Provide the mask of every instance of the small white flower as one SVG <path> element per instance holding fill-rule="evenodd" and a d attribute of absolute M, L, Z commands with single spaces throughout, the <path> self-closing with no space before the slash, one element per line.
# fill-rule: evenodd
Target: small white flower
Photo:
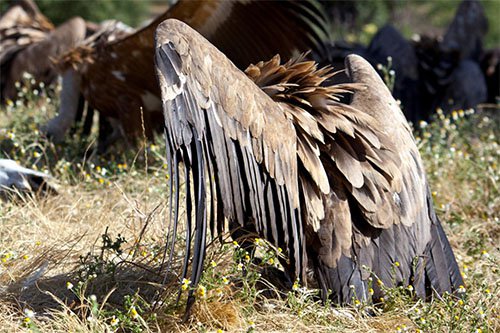
<path fill-rule="evenodd" d="M 113 315 L 110 321 L 111 326 L 115 326 L 118 325 L 119 321 L 119 319 L 114 316 Z"/>
<path fill-rule="evenodd" d="M 30 309 L 26 308 L 25 307 L 24 312 L 25 316 L 29 318 L 34 318 L 36 313 Z"/>
<path fill-rule="evenodd" d="M 488 259 L 490 256 L 488 252 L 484 250 L 481 252 L 481 257 L 484 259 Z"/>

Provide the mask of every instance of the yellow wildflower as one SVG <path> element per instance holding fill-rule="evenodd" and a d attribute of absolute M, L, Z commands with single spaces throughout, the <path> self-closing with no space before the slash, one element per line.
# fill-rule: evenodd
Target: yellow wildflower
<path fill-rule="evenodd" d="M 130 310 L 130 317 L 134 319 L 137 319 L 135 318 L 139 317 L 139 315 L 135 307 L 131 307 Z"/>
<path fill-rule="evenodd" d="M 199 285 L 196 291 L 197 296 L 201 298 L 205 298 L 206 296 L 206 289 L 203 285 Z"/>
<path fill-rule="evenodd" d="M 372 35 L 376 33 L 378 29 L 378 28 L 375 24 L 371 23 L 370 23 L 363 25 L 363 31 L 368 34 Z"/>
<path fill-rule="evenodd" d="M 191 283 L 192 282 L 188 279 L 184 278 L 182 281 L 181 289 L 183 290 L 187 290 L 189 286 Z"/>

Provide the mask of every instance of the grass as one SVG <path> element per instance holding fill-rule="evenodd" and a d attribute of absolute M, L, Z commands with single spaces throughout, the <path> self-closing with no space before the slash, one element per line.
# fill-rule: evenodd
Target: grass
<path fill-rule="evenodd" d="M 465 277 L 467 296 L 459 301 L 446 295 L 427 303 L 413 299 L 411 290 L 403 287 L 388 289 L 383 306 L 374 309 L 376 316 L 367 315 L 370 306 L 362 303 L 343 308 L 321 304 L 317 299 L 317 291 L 304 288 L 296 282 L 290 291 L 279 291 L 267 282 L 273 274 L 262 275 L 264 268 L 277 267 L 281 251 L 257 238 L 257 256 L 263 260 L 260 264 L 252 263 L 252 256 L 225 235 L 222 246 L 217 240 L 210 245 L 204 274 L 199 287 L 194 291 L 198 298 L 191 317 L 186 323 L 181 323 L 187 291 L 192 288 L 190 281 L 182 281 L 173 274 L 166 275 L 162 262 L 168 219 L 167 173 L 160 136 L 155 144 L 145 143 L 138 149 L 101 157 L 92 154 L 96 134 L 85 140 L 75 134 L 62 145 L 55 146 L 41 137 L 37 131 L 55 112 L 57 105 L 54 93 L 31 82 L 27 77 L 28 88 L 20 93 L 22 102 L 0 109 L 0 155 L 20 161 L 21 165 L 52 173 L 59 187 L 59 194 L 43 198 L 16 195 L 16 201 L 0 202 L 0 325 L 5 332 L 151 332 L 162 331 L 185 332 L 280 332 L 285 331 L 320 332 L 500 332 L 500 292 L 498 258 L 500 196 L 499 192 L 500 122 L 498 115 L 482 112 L 458 111 L 446 116 L 438 112 L 434 122 L 417 124 L 417 141 L 426 166 L 436 206 Z M 180 266 L 180 257 L 176 251 L 172 265 L 176 268 Z M 178 307 L 176 303 L 179 288 L 183 290 Z"/>

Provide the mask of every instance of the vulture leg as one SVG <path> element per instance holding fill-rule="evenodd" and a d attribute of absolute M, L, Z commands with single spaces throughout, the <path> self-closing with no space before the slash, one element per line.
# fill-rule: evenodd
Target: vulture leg
<path fill-rule="evenodd" d="M 46 126 L 42 129 L 46 134 L 49 137 L 56 142 L 63 142 L 66 133 L 74 123 L 75 119 L 77 115 L 80 96 L 79 89 L 80 89 L 81 77 L 77 72 L 69 68 L 62 76 L 62 89 L 60 97 L 60 101 L 59 114 L 54 118 L 50 120 Z"/>
<path fill-rule="evenodd" d="M 77 111 L 75 116 L 75 120 L 73 126 L 71 127 L 70 134 L 71 135 L 75 134 L 77 131 L 78 124 L 81 122 L 84 117 L 85 101 L 85 100 L 82 94 L 80 94 L 78 102 Z"/>
<path fill-rule="evenodd" d="M 101 154 L 105 153 L 109 147 L 110 147 L 116 142 L 122 139 L 126 146 L 130 145 L 129 144 L 126 139 L 123 128 L 118 120 L 113 118 L 106 117 L 101 113 L 99 115 L 99 127 L 98 142 L 98 146 L 97 153 Z"/>
<path fill-rule="evenodd" d="M 93 122 L 94 112 L 94 108 L 87 104 L 87 111 L 85 115 L 84 123 L 83 124 L 82 135 L 86 137 L 87 137 L 90 135 Z"/>

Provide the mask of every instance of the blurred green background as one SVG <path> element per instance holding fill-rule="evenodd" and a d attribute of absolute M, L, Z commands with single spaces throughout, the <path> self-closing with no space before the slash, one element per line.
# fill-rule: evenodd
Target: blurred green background
<path fill-rule="evenodd" d="M 357 0 L 329 1 L 324 1 L 326 13 L 333 21 L 331 30 L 336 39 L 346 39 L 366 43 L 377 30 L 387 22 L 391 22 L 408 37 L 415 33 L 421 33 L 441 34 L 451 21 L 460 0 Z M 77 15 L 91 21 L 98 22 L 107 19 L 115 19 L 120 20 L 134 27 L 139 25 L 146 20 L 162 12 L 169 5 L 175 2 L 175 0 L 35 0 L 43 13 L 47 16 L 57 25 L 69 18 Z M 489 32 L 485 41 L 487 47 L 499 46 L 500 42 L 500 0 L 482 0 L 489 23 Z M 10 1 L 6 0 L 0 0 L 0 10 L 4 11 Z M 355 13 L 355 20 L 349 20 L 350 13 Z M 347 13 L 346 17 L 339 17 L 339 13 L 343 11 Z"/>

